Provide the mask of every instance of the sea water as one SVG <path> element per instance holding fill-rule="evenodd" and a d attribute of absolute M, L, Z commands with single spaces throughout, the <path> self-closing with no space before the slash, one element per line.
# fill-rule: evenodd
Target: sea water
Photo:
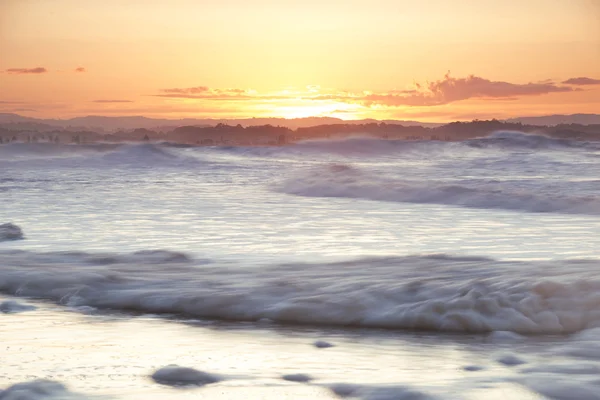
<path fill-rule="evenodd" d="M 560 140 L 514 132 L 498 132 L 487 137 L 463 142 L 396 141 L 361 138 L 307 142 L 281 147 L 192 147 L 170 144 L 7 144 L 0 146 L 0 223 L 13 223 L 0 231 L 0 361 L 0 400 L 23 392 L 35 398 L 227 398 L 304 399 L 348 397 L 367 399 L 593 399 L 600 398 L 600 162 L 600 144 Z M 152 381 L 152 373 L 172 363 L 220 376 L 219 381 L 200 387 L 171 387 Z M 311 379 L 281 379 L 295 373 Z M 316 341 L 328 342 L 332 347 L 313 346 Z"/>

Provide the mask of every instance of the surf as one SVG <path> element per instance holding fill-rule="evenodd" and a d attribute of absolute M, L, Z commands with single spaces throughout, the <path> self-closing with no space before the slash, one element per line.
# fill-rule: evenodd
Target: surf
<path fill-rule="evenodd" d="M 422 255 L 380 258 L 362 258 L 338 263 L 302 263 L 265 265 L 259 268 L 194 260 L 184 254 L 165 251 L 147 251 L 128 254 L 75 252 L 59 253 L 41 253 L 25 251 L 0 252 L 0 291 L 7 294 L 50 300 L 75 309 L 82 307 L 128 312 L 178 315 L 202 319 L 237 321 L 271 321 L 275 323 L 321 326 L 357 327 L 448 332 L 475 332 L 510 331 L 523 334 L 561 334 L 577 332 L 600 325 L 600 283 L 596 275 L 600 260 L 562 260 L 551 262 L 502 262 L 487 258 L 443 255 Z"/>
<path fill-rule="evenodd" d="M 563 213 L 600 215 L 600 196 L 592 194 L 586 195 L 579 195 L 568 193 L 552 193 L 536 187 L 519 187 L 508 181 L 487 182 L 481 178 L 468 183 L 464 181 L 453 182 L 434 180 L 420 181 L 398 178 L 398 174 L 376 173 L 350 165 L 337 163 L 321 165 L 299 171 L 290 177 L 272 185 L 272 189 L 280 193 L 308 197 L 341 198 L 420 204 L 437 204 L 469 208 L 510 210 L 537 213 Z"/>

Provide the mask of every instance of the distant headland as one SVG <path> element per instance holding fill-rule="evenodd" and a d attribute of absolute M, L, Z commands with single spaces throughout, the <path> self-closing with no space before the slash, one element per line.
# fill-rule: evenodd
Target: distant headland
<path fill-rule="evenodd" d="M 415 121 L 374 120 L 346 121 L 330 118 L 306 118 L 291 120 L 269 118 L 234 120 L 219 122 L 215 120 L 160 120 L 141 117 L 85 117 L 68 120 L 43 120 L 25 117 L 14 114 L 0 114 L 0 143 L 25 142 L 82 143 L 109 142 L 132 142 L 157 141 L 206 146 L 222 145 L 226 146 L 283 145 L 306 140 L 340 138 L 354 136 L 369 136 L 383 139 L 460 141 L 484 136 L 497 131 L 515 131 L 547 135 L 555 138 L 588 141 L 600 141 L 600 115 L 588 114 L 577 114 L 569 116 L 530 117 L 510 120 L 475 120 L 468 122 L 453 122 L 445 124 L 423 123 Z M 543 121 L 554 122 L 543 125 Z"/>

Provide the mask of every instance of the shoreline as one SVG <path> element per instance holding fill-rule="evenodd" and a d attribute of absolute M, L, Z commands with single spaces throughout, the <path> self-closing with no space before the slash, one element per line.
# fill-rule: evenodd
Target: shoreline
<path fill-rule="evenodd" d="M 182 398 L 198 398 L 237 399 L 243 396 L 249 399 L 337 399 L 330 386 L 342 383 L 385 388 L 404 387 L 445 398 L 461 388 L 465 399 L 487 398 L 500 400 L 510 393 L 522 399 L 537 399 L 541 397 L 522 386 L 510 381 L 511 369 L 490 359 L 489 350 L 498 351 L 521 348 L 527 353 L 536 352 L 537 343 L 485 343 L 481 338 L 455 337 L 432 334 L 427 340 L 412 333 L 385 334 L 363 332 L 359 335 L 325 329 L 277 331 L 261 326 L 239 330 L 234 326 L 222 327 L 191 325 L 150 316 L 104 315 L 88 315 L 40 302 L 30 302 L 38 307 L 37 311 L 0 315 L 6 322 L 0 329 L 0 334 L 6 338 L 3 365 L 4 376 L 0 376 L 0 388 L 4 389 L 13 384 L 38 379 L 48 379 L 60 382 L 76 393 L 125 399 L 177 397 Z M 155 383 L 149 377 L 154 371 L 169 364 L 176 364 L 226 376 L 225 381 L 202 387 L 173 388 Z M 310 384 L 284 381 L 280 376 L 295 373 L 308 374 L 316 379 Z M 319 338 L 335 343 L 335 348 L 318 349 L 310 344 Z M 484 366 L 483 370 L 474 373 L 464 368 L 472 364 Z M 440 358 L 444 359 L 443 367 L 438 364 Z M 487 388 L 480 387 L 487 380 Z"/>

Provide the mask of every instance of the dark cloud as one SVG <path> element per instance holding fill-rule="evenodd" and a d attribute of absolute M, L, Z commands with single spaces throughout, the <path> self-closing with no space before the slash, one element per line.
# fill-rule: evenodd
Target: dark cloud
<path fill-rule="evenodd" d="M 17 104 L 26 104 L 25 102 L 21 101 L 6 101 L 0 100 L 0 104 L 16 105 Z"/>
<path fill-rule="evenodd" d="M 4 71 L 10 74 L 41 74 L 46 73 L 49 71 L 45 68 L 41 67 L 38 67 L 34 68 L 11 68 Z"/>
<path fill-rule="evenodd" d="M 562 82 L 563 84 L 578 85 L 600 85 L 600 80 L 586 77 L 578 77 L 576 78 L 571 78 L 567 80 Z"/>
<path fill-rule="evenodd" d="M 98 100 L 94 100 L 91 102 L 98 103 L 131 103 L 134 101 L 128 100 L 110 99 L 102 99 Z"/>
<path fill-rule="evenodd" d="M 83 67 L 79 67 L 75 69 L 74 72 L 80 73 L 87 72 L 87 70 Z"/>

